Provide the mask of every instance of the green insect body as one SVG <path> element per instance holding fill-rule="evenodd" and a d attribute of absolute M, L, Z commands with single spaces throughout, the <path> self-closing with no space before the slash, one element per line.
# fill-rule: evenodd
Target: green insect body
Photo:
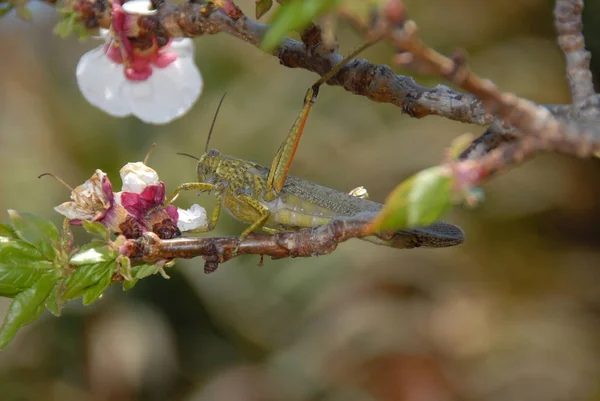
<path fill-rule="evenodd" d="M 208 227 L 199 231 L 208 231 L 214 229 L 223 207 L 235 218 L 250 225 L 242 234 L 242 237 L 257 229 L 261 229 L 269 233 L 294 230 L 326 224 L 334 217 L 355 217 L 367 213 L 375 214 L 384 206 L 379 203 L 357 197 L 292 176 L 288 175 L 280 192 L 274 195 L 268 189 L 269 169 L 255 163 L 224 155 L 213 149 L 200 157 L 197 168 L 198 183 L 183 184 L 179 189 L 207 191 L 217 198 L 217 203 Z M 431 247 L 446 247 L 460 244 L 464 239 L 464 232 L 455 225 L 440 222 L 430 226 L 399 231 L 391 235 L 384 234 L 363 238 L 371 242 L 396 248 Z"/>
<path fill-rule="evenodd" d="M 310 111 L 317 98 L 319 87 L 339 71 L 356 55 L 374 42 L 367 42 L 352 53 L 313 85 L 307 92 L 304 99 L 304 105 L 276 154 L 269 169 L 252 162 L 221 154 L 216 150 L 207 150 L 216 116 L 211 125 L 204 155 L 199 159 L 197 169 L 198 182 L 181 184 L 167 202 L 172 203 L 182 191 L 191 190 L 210 193 L 216 196 L 217 202 L 207 227 L 194 231 L 199 232 L 211 231 L 217 223 L 223 207 L 235 218 L 250 225 L 240 234 L 240 240 L 253 231 L 260 229 L 269 233 L 293 230 L 327 224 L 334 218 L 359 218 L 368 214 L 372 219 L 384 206 L 375 202 L 332 189 L 288 175 L 289 168 L 293 160 Z M 464 239 L 464 232 L 457 226 L 441 222 L 425 227 L 379 234 L 364 239 L 378 244 L 399 248 L 411 248 L 420 246 L 435 247 L 446 247 L 461 244 Z"/>

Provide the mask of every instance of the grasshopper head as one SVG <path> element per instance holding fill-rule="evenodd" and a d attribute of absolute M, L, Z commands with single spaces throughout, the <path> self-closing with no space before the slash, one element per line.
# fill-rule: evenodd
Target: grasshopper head
<path fill-rule="evenodd" d="M 214 183 L 216 179 L 216 171 L 220 163 L 221 158 L 219 150 L 213 149 L 201 155 L 197 167 L 197 172 L 198 182 Z"/>

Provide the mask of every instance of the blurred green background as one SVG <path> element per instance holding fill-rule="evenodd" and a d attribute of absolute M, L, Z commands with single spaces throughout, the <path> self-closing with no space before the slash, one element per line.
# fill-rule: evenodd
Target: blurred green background
<path fill-rule="evenodd" d="M 468 236 L 465 244 L 452 249 L 399 251 L 357 241 L 347 242 L 331 255 L 317 258 L 259 262 L 259 257 L 242 257 L 224 264 L 213 275 L 204 275 L 202 260 L 182 261 L 169 271 L 170 281 L 157 276 L 143 280 L 129 293 L 114 285 L 98 303 L 84 309 L 78 301 L 68 305 L 60 319 L 47 314 L 24 329 L 0 356 L 0 400 L 151 400 L 413 400 L 600 400 L 600 295 L 597 270 L 600 266 L 600 162 L 546 154 L 484 185 L 487 201 L 474 210 L 456 209 L 445 220 L 461 225 Z M 53 172 L 75 186 L 102 168 L 119 188 L 118 170 L 127 162 L 142 160 L 152 143 L 158 143 L 149 162 L 169 188 L 194 179 L 195 161 L 174 154 L 181 151 L 201 155 L 214 111 L 222 92 L 228 92 L 211 144 L 222 152 L 268 165 L 299 110 L 306 89 L 317 77 L 312 73 L 280 66 L 277 59 L 225 34 L 196 38 L 196 59 L 205 81 L 205 92 L 188 115 L 166 126 L 149 126 L 133 118 L 115 119 L 88 104 L 77 90 L 74 69 L 80 56 L 101 43 L 62 40 L 50 33 L 58 15 L 50 6 L 35 4 L 33 24 L 20 21 L 11 15 L 0 22 L 0 210 L 11 208 L 63 221 L 51 208 L 68 199 L 69 191 L 51 179 L 37 180 L 39 173 Z M 372 199 L 380 201 L 408 175 L 440 162 L 451 139 L 465 132 L 482 133 L 483 128 L 435 118 L 411 119 L 394 106 L 374 103 L 335 87 L 325 87 L 314 107 L 291 174 L 345 191 L 364 184 Z M 468 50 L 472 69 L 505 89 L 540 103 L 569 103 L 562 56 L 555 42 L 551 0 L 413 0 L 405 1 L 426 42 L 446 54 L 458 47 Z M 589 0 L 585 13 L 587 46 L 600 61 L 600 2 Z M 382 43 L 363 55 L 376 63 L 391 63 L 391 49 Z M 245 227 L 224 214 L 215 235 L 236 235 Z M 343 24 L 338 33 L 343 53 L 357 45 L 361 39 Z M 189 194 L 181 198 L 181 207 L 197 201 L 211 209 L 214 199 Z M 254 1 L 238 1 L 245 13 L 253 15 Z M 418 76 L 418 83 L 432 86 L 440 82 L 437 78 Z M 0 298 L 0 317 L 6 312 L 8 300 Z M 595 75 L 600 77 L 600 63 L 595 63 Z"/>

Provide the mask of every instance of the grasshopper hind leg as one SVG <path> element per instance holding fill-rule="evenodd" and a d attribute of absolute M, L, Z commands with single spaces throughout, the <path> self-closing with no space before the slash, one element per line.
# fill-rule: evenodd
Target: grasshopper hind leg
<path fill-rule="evenodd" d="M 268 232 L 268 233 L 273 234 L 275 231 L 264 227 L 264 225 L 267 221 L 271 214 L 268 208 L 263 205 L 257 200 L 251 197 L 244 195 L 242 195 L 237 199 L 243 202 L 249 207 L 257 211 L 260 217 L 242 232 L 238 238 L 237 246 L 234 250 L 234 255 L 237 255 L 241 242 L 252 232 L 256 230 L 261 229 Z"/>

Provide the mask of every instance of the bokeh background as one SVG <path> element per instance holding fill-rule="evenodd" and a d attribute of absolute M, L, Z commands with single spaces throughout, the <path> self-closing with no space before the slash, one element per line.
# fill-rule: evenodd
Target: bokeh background
<path fill-rule="evenodd" d="M 242 257 L 224 264 L 213 275 L 204 275 L 202 260 L 182 261 L 169 271 L 170 281 L 155 275 L 142 281 L 129 293 L 114 285 L 98 303 L 84 309 L 78 301 L 68 305 L 60 319 L 47 313 L 24 329 L 0 356 L 0 401 L 208 400 L 398 400 L 417 401 L 460 400 L 600 400 L 600 291 L 598 287 L 600 260 L 600 162 L 546 154 L 485 184 L 486 201 L 474 210 L 454 209 L 445 220 L 462 225 L 468 237 L 463 245 L 451 249 L 392 250 L 355 240 L 344 244 L 330 256 L 259 263 L 259 257 Z M 213 113 L 223 92 L 228 92 L 211 144 L 223 152 L 268 165 L 300 108 L 305 90 L 317 77 L 312 73 L 280 66 L 277 59 L 224 34 L 196 38 L 196 59 L 205 81 L 205 92 L 189 114 L 167 126 L 149 126 L 133 118 L 115 119 L 88 104 L 78 91 L 74 74 L 78 58 L 100 43 L 60 39 L 50 33 L 58 17 L 52 7 L 37 4 L 32 24 L 9 16 L 0 20 L 0 208 L 27 211 L 62 222 L 52 208 L 68 198 L 69 191 L 51 179 L 37 180 L 39 173 L 53 172 L 74 186 L 84 181 L 98 168 L 108 173 L 117 187 L 120 166 L 143 159 L 152 142 L 158 144 L 149 162 L 169 188 L 194 179 L 195 161 L 175 155 L 179 150 L 201 155 Z M 451 139 L 465 132 L 481 133 L 484 129 L 435 117 L 411 119 L 394 106 L 374 103 L 335 87 L 326 87 L 313 110 L 291 173 L 345 191 L 364 184 L 373 199 L 381 201 L 404 177 L 440 162 Z M 406 3 L 426 42 L 447 54 L 458 47 L 468 50 L 472 69 L 505 89 L 541 103 L 569 103 L 563 58 L 555 42 L 551 0 L 411 0 Z M 585 13 L 587 46 L 600 61 L 600 3 L 588 0 Z M 391 63 L 391 49 L 382 43 L 363 55 L 375 63 Z M 338 30 L 342 53 L 356 46 L 361 39 L 343 24 Z M 235 235 L 245 227 L 224 214 L 214 234 Z M 189 194 L 181 198 L 182 207 L 197 201 L 210 208 L 214 200 Z M 440 82 L 436 77 L 416 76 L 419 83 L 432 86 Z M 237 2 L 249 14 L 254 13 L 252 0 Z M 6 312 L 8 300 L 0 299 L 0 317 Z M 594 74 L 600 76 L 599 61 Z"/>

